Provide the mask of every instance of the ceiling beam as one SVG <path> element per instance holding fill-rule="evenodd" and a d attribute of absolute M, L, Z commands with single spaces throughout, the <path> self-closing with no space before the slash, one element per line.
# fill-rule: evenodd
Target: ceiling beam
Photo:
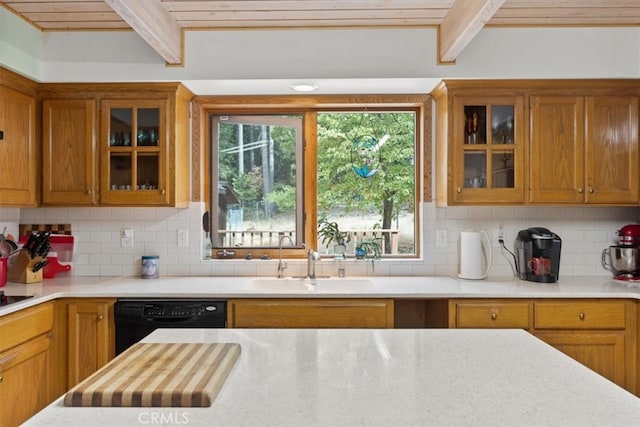
<path fill-rule="evenodd" d="M 462 51 L 471 41 L 502 5 L 506 0 L 456 0 L 439 26 L 439 58 L 440 62 L 453 62 Z"/>
<path fill-rule="evenodd" d="M 182 28 L 162 5 L 160 0 L 104 0 L 120 17 L 130 25 L 137 34 L 141 37 L 171 65 L 179 65 L 183 63 L 183 35 Z"/>

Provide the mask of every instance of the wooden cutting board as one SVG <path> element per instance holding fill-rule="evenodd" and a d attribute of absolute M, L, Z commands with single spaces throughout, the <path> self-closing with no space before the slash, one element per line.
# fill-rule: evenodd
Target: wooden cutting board
<path fill-rule="evenodd" d="M 65 394 L 64 405 L 69 406 L 126 407 L 206 407 L 211 405 L 240 354 L 240 345 L 235 343 L 137 343 Z"/>

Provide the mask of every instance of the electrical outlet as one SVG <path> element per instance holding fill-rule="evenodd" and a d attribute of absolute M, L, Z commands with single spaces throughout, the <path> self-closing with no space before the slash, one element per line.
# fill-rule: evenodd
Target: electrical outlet
<path fill-rule="evenodd" d="M 179 229 L 177 232 L 177 241 L 178 247 L 188 247 L 189 245 L 189 238 L 188 229 Z"/>
<path fill-rule="evenodd" d="M 500 224 L 499 228 L 495 230 L 494 236 L 494 240 L 499 243 L 501 240 L 504 241 L 504 229 L 502 224 Z"/>
<path fill-rule="evenodd" d="M 436 247 L 446 247 L 448 238 L 447 237 L 447 230 L 445 229 L 438 229 L 440 230 L 436 230 Z"/>
<path fill-rule="evenodd" d="M 124 229 L 122 230 L 121 231 L 120 239 L 121 247 L 124 248 L 132 248 L 134 247 L 133 238 L 133 229 Z"/>

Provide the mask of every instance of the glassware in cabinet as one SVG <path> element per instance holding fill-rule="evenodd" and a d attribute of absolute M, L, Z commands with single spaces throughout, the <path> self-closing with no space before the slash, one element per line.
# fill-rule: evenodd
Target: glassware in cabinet
<path fill-rule="evenodd" d="M 104 100 L 102 104 L 104 121 L 103 132 L 103 165 L 101 179 L 102 181 L 102 202 L 106 204 L 163 205 L 168 203 L 165 180 L 167 176 L 167 149 L 165 118 L 167 108 L 166 101 L 142 100 L 138 101 L 128 100 Z"/>
<path fill-rule="evenodd" d="M 136 140 L 138 146 L 152 146 L 157 147 L 159 144 L 160 131 L 159 127 L 160 119 L 159 108 L 137 108 L 137 127 Z"/>
<path fill-rule="evenodd" d="M 519 97 L 460 97 L 454 97 L 454 129 L 452 142 L 453 146 L 453 170 L 455 181 L 452 201 L 458 203 L 522 203 L 524 196 L 522 178 L 522 168 L 524 144 L 524 133 L 522 129 L 524 118 L 523 99 Z"/>

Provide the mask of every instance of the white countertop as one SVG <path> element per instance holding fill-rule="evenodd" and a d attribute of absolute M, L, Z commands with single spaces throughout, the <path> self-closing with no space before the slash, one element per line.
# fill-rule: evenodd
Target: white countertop
<path fill-rule="evenodd" d="M 60 398 L 27 422 L 26 426 L 138 426 L 163 420 L 162 425 L 217 426 L 480 426 L 499 425 L 522 426 L 625 426 L 636 425 L 640 419 L 640 400 L 636 397 L 526 332 L 519 330 L 349 330 L 339 329 L 305 330 L 283 329 L 160 329 L 145 338 L 144 342 L 235 342 L 241 344 L 241 354 L 211 408 L 65 408 Z"/>
<path fill-rule="evenodd" d="M 47 279 L 39 283 L 25 285 L 11 282 L 1 289 L 8 295 L 33 295 L 35 297 L 0 308 L 0 316 L 49 300 L 64 297 L 129 297 L 186 298 L 285 297 L 310 298 L 329 297 L 447 298 L 467 298 L 471 297 L 494 298 L 625 298 L 640 299 L 640 284 L 620 282 L 606 277 L 578 276 L 562 278 L 557 283 L 549 284 L 531 282 L 510 278 L 492 278 L 477 281 L 456 279 L 451 277 L 393 276 L 379 276 L 320 279 L 317 286 L 303 286 L 290 279 L 276 279 L 272 277 L 232 277 L 210 276 L 206 277 L 161 277 L 157 279 L 142 279 L 130 277 L 76 277 Z"/>

